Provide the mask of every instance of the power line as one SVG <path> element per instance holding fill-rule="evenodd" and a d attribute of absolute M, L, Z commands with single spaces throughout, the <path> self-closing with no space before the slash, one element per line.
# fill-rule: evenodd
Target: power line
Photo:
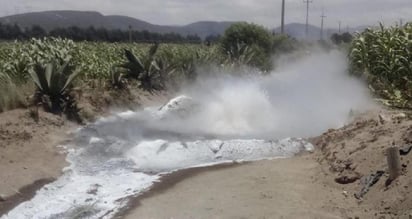
<path fill-rule="evenodd" d="M 306 15 L 306 23 L 305 32 L 307 38 L 308 36 L 308 32 L 309 16 L 309 4 L 314 2 L 312 1 L 314 0 L 303 0 L 304 4 L 305 2 L 307 6 L 306 10 L 307 8 Z"/>

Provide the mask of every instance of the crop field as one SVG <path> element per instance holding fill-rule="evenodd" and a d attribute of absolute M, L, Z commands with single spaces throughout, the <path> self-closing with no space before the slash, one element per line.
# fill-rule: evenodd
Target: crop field
<path fill-rule="evenodd" d="M 389 27 L 385 27 L 382 25 L 377 29 L 368 29 L 357 35 L 351 45 L 349 53 L 349 57 L 351 64 L 351 69 L 352 73 L 366 77 L 370 85 L 371 90 L 379 96 L 386 105 L 402 108 L 412 108 L 412 22 L 403 26 Z"/>
<path fill-rule="evenodd" d="M 272 69 L 272 56 L 280 51 L 292 51 L 296 41 L 281 35 L 273 35 L 262 27 L 252 24 L 240 23 L 232 26 L 219 44 L 147 44 L 125 43 L 85 42 L 75 42 L 69 39 L 53 38 L 32 39 L 27 41 L 0 42 L 0 81 L 1 85 L 0 106 L 0 111 L 15 108 L 25 104 L 27 97 L 31 97 L 29 102 L 41 103 L 46 106 L 47 111 L 56 112 L 65 111 L 76 102 L 70 93 L 73 87 L 77 86 L 102 87 L 106 89 L 128 89 L 131 82 L 136 82 L 141 89 L 149 91 L 171 88 L 177 88 L 183 83 L 197 79 L 199 68 L 207 68 L 213 66 L 216 72 L 232 72 L 242 66 L 247 66 L 259 70 L 256 72 L 265 73 Z"/>
<path fill-rule="evenodd" d="M 97 81 L 100 86 L 119 88 L 123 86 L 127 79 L 133 78 L 138 79 L 137 75 L 133 76 L 134 71 L 145 71 L 151 78 L 162 76 L 162 80 L 167 81 L 168 85 L 178 86 L 178 83 L 195 77 L 195 68 L 204 64 L 215 64 L 220 66 L 231 63 L 237 61 L 223 54 L 217 46 L 211 46 L 187 44 L 164 44 L 156 45 L 150 44 L 106 43 L 82 42 L 76 43 L 70 40 L 53 38 L 33 39 L 27 42 L 6 42 L 0 43 L 0 81 L 1 85 L 0 104 L 0 111 L 14 108 L 22 105 L 25 94 L 20 93 L 22 87 L 31 87 L 27 84 L 32 84 L 33 71 L 36 72 L 36 67 L 45 66 L 50 63 L 58 65 L 67 65 L 76 71 L 76 79 L 71 82 L 83 85 L 95 85 Z M 127 49 L 133 57 L 124 55 Z M 56 80 L 50 83 L 58 83 Z M 72 75 L 68 72 L 67 76 Z"/>
<path fill-rule="evenodd" d="M 36 89 L 42 91 L 40 96 L 44 94 L 60 99 L 68 94 L 68 90 L 75 85 L 95 86 L 96 82 L 101 86 L 111 89 L 124 89 L 130 80 L 135 80 L 139 82 L 141 88 L 148 90 L 158 90 L 173 86 L 177 87 L 185 81 L 192 80 L 198 76 L 198 69 L 207 66 L 215 66 L 223 72 L 228 72 L 240 66 L 249 66 L 257 69 L 263 73 L 273 69 L 271 57 L 275 53 L 293 50 L 297 42 L 285 37 L 265 35 L 264 31 L 256 35 L 258 40 L 241 39 L 234 38 L 238 30 L 234 27 L 234 34 L 228 36 L 218 44 L 211 45 L 195 44 L 148 44 L 126 43 L 76 42 L 67 39 L 55 38 L 32 39 L 28 41 L 0 42 L 0 111 L 15 108 L 26 104 L 27 96 Z M 381 26 L 375 29 L 367 29 L 361 33 L 357 33 L 349 47 L 348 55 L 349 59 L 349 68 L 351 73 L 366 78 L 372 91 L 387 105 L 403 108 L 411 108 L 412 90 L 412 23 L 401 26 L 387 27 Z M 269 42 L 260 46 L 260 42 Z"/>
<path fill-rule="evenodd" d="M 69 61 L 81 71 L 81 78 L 86 80 L 93 79 L 109 79 L 112 67 L 121 65 L 125 61 L 124 50 L 127 49 L 134 53 L 137 57 L 141 57 L 149 51 L 151 44 L 145 44 L 109 43 L 100 43 L 86 42 L 76 43 L 70 40 L 54 38 L 46 39 L 33 39 L 27 42 L 0 43 L 0 56 L 1 72 L 8 74 L 19 81 L 24 80 L 27 76 L 28 69 L 36 63 L 47 63 L 56 59 L 60 61 Z M 163 44 L 159 46 L 156 56 L 162 59 L 167 59 L 169 63 L 173 63 L 173 68 L 183 68 L 184 64 L 192 61 L 196 58 L 200 61 L 203 59 L 208 59 L 208 55 L 217 61 L 220 57 L 216 53 L 218 52 L 214 46 L 209 47 L 201 45 Z"/>

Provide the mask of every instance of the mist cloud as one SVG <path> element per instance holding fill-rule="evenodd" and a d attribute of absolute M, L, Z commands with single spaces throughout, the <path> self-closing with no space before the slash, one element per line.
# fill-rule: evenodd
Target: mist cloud
<path fill-rule="evenodd" d="M 178 106 L 176 112 L 182 109 L 184 110 L 176 116 L 168 116 L 157 125 L 158 129 L 182 133 L 186 136 L 210 136 L 220 138 L 251 138 L 278 139 L 288 137 L 309 137 L 318 135 L 330 128 L 338 128 L 350 121 L 350 111 L 358 112 L 371 109 L 375 107 L 366 85 L 359 80 L 348 75 L 346 55 L 338 51 L 325 52 L 315 51 L 298 58 L 285 58 L 279 63 L 276 71 L 267 76 L 230 76 L 226 74 L 222 76 L 198 79 L 198 82 L 183 90 L 182 95 L 190 97 L 190 99 L 181 99 L 174 103 L 169 104 L 171 108 Z M 196 104 L 190 104 L 191 100 Z"/>

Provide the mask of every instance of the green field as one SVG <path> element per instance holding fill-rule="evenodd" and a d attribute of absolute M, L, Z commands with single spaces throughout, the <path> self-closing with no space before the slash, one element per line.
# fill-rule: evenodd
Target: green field
<path fill-rule="evenodd" d="M 197 79 L 200 69 L 214 67 L 214 71 L 221 72 L 232 72 L 242 66 L 247 66 L 258 69 L 260 73 L 270 72 L 273 68 L 273 56 L 295 50 L 303 44 L 284 36 L 273 36 L 260 27 L 247 24 L 238 24 L 228 30 L 225 36 L 220 43 L 214 45 L 192 44 L 151 44 L 86 42 L 75 42 L 71 40 L 56 38 L 33 39 L 29 41 L 19 42 L 0 42 L 0 111 L 29 105 L 28 96 L 47 96 L 59 105 L 66 101 L 72 88 L 78 86 L 86 86 L 93 87 L 97 85 L 106 89 L 128 89 L 129 82 L 136 81 L 139 87 L 146 90 L 158 90 L 172 88 L 177 88 L 183 83 Z M 412 24 L 386 28 L 382 26 L 377 29 L 368 29 L 356 35 L 349 47 L 340 45 L 340 49 L 347 50 L 351 73 L 366 78 L 372 91 L 387 105 L 404 108 L 411 108 L 412 90 Z"/>

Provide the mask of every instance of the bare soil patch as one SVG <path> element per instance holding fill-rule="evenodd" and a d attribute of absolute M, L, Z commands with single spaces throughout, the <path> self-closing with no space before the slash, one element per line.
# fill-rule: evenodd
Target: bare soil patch
<path fill-rule="evenodd" d="M 29 199 L 34 193 L 32 188 L 37 188 L 51 180 L 43 180 L 56 178 L 60 175 L 62 170 L 66 165 L 64 150 L 55 146 L 67 140 L 69 130 L 73 129 L 76 125 L 63 119 L 62 117 L 39 111 L 39 119 L 37 122 L 29 115 L 29 110 L 23 109 L 17 109 L 0 114 L 0 193 L 3 201 L 0 201 L 0 215 L 22 201 Z M 37 185 L 31 187 L 27 185 Z"/>

